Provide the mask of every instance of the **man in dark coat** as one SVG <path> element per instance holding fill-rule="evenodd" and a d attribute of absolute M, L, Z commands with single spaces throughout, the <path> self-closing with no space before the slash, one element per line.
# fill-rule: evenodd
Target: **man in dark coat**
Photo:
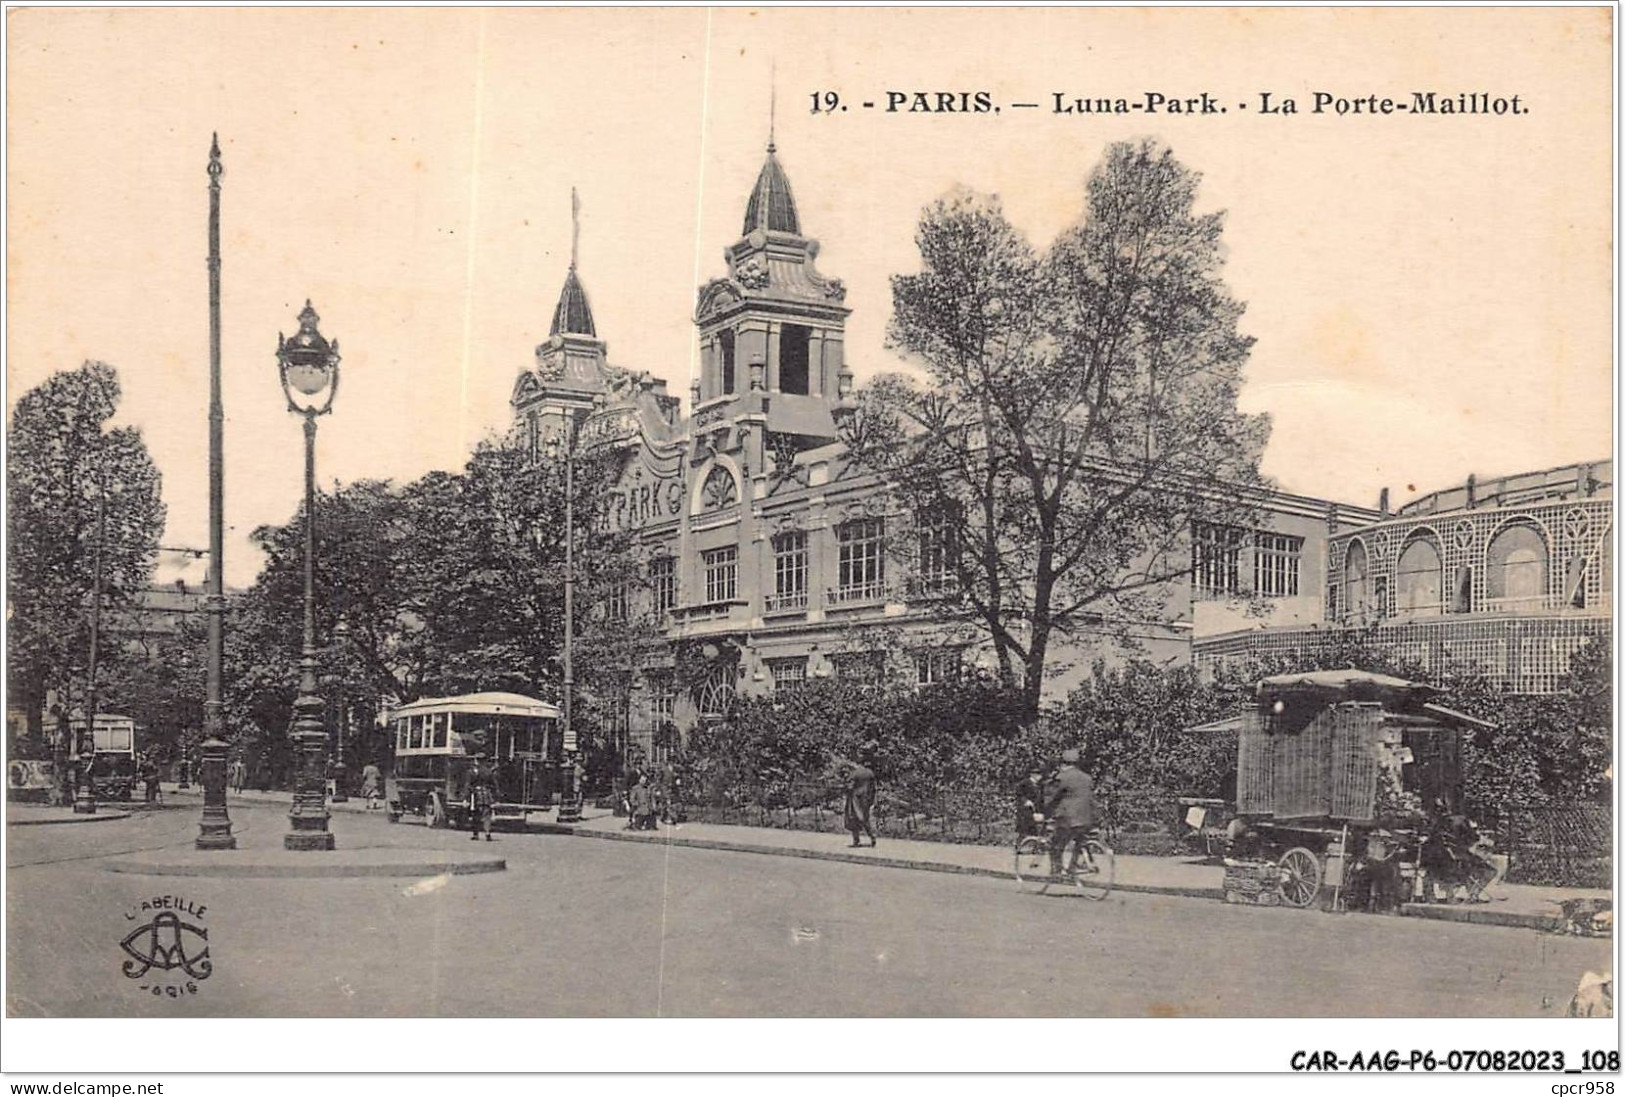
<path fill-rule="evenodd" d="M 860 834 L 868 834 L 871 848 L 877 844 L 871 818 L 876 795 L 876 776 L 872 769 L 860 763 L 852 762 L 847 764 L 845 803 L 844 807 L 845 825 L 851 834 L 853 847 L 860 846 Z"/>
<path fill-rule="evenodd" d="M 1068 846 L 1072 846 L 1072 855 L 1066 871 L 1077 872 L 1080 852 L 1085 862 L 1090 861 L 1083 844 L 1098 822 L 1092 779 L 1078 765 L 1080 755 L 1077 749 L 1067 749 L 1062 756 L 1062 766 L 1046 787 L 1046 815 L 1052 820 L 1053 830 L 1050 851 L 1052 875 L 1061 876 L 1063 855 Z M 1085 871 L 1095 871 L 1093 864 L 1086 864 Z"/>
<path fill-rule="evenodd" d="M 468 813 L 471 840 L 478 840 L 482 828 L 486 841 L 491 841 L 495 799 L 495 795 L 491 774 L 483 761 L 477 760 L 469 772 Z"/>
<path fill-rule="evenodd" d="M 630 810 L 633 822 L 632 829 L 639 830 L 655 830 L 657 807 L 655 790 L 649 783 L 646 775 L 640 774 L 628 797 Z"/>

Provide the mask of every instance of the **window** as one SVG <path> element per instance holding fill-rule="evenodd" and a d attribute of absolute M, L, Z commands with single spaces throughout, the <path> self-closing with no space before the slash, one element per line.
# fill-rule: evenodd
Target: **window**
<path fill-rule="evenodd" d="M 1493 538 L 1486 552 L 1486 594 L 1491 608 L 1508 609 L 1538 608 L 1544 604 L 1547 580 L 1547 554 L 1544 539 L 1537 529 L 1529 525 L 1518 524 L 1506 527 Z"/>
<path fill-rule="evenodd" d="M 675 559 L 671 557 L 660 557 L 651 561 L 649 570 L 653 597 L 653 610 L 657 617 L 667 615 L 676 606 L 676 580 Z"/>
<path fill-rule="evenodd" d="M 795 658 L 769 659 L 768 664 L 775 691 L 784 691 L 796 689 L 805 684 L 807 661 L 805 657 Z"/>
<path fill-rule="evenodd" d="M 622 581 L 611 584 L 606 591 L 605 604 L 605 614 L 606 620 L 614 622 L 625 622 L 629 616 L 629 588 L 626 582 Z"/>
<path fill-rule="evenodd" d="M 527 442 L 527 451 L 532 461 L 539 459 L 541 451 L 540 430 L 539 416 L 534 411 L 526 416 Z"/>
<path fill-rule="evenodd" d="M 1254 577 L 1255 591 L 1260 595 L 1268 597 L 1293 597 L 1299 594 L 1300 563 L 1303 538 L 1261 531 L 1255 536 Z"/>
<path fill-rule="evenodd" d="M 953 590 L 957 585 L 957 532 L 950 514 L 938 510 L 922 512 L 918 517 L 919 531 L 919 561 L 917 581 L 919 592 L 923 594 L 935 594 Z"/>
<path fill-rule="evenodd" d="M 781 327 L 779 339 L 779 390 L 785 394 L 809 394 L 809 361 L 810 329 L 802 325 L 786 324 Z"/>
<path fill-rule="evenodd" d="M 724 329 L 718 336 L 721 359 L 721 390 L 724 395 L 735 392 L 736 375 L 735 358 L 735 335 L 731 329 Z"/>
<path fill-rule="evenodd" d="M 836 602 L 877 599 L 884 595 L 884 518 L 862 518 L 846 522 L 837 527 L 838 554 Z"/>
<path fill-rule="evenodd" d="M 962 657 L 960 648 L 937 648 L 915 651 L 914 656 L 917 683 L 923 686 L 955 681 L 960 677 Z"/>
<path fill-rule="evenodd" d="M 1340 616 L 1340 586 L 1334 582 L 1327 585 L 1326 591 L 1325 615 L 1327 620 L 1337 620 Z"/>
<path fill-rule="evenodd" d="M 448 735 L 452 718 L 450 713 L 434 714 L 428 718 L 432 723 L 432 746 L 436 748 L 445 748 L 448 744 Z M 426 740 L 429 735 L 426 731 Z"/>
<path fill-rule="evenodd" d="M 832 657 L 835 674 L 839 678 L 870 684 L 876 684 L 882 681 L 885 675 L 885 653 L 881 651 L 838 653 Z"/>
<path fill-rule="evenodd" d="M 1406 545 L 1398 558 L 1396 570 L 1396 610 L 1404 614 L 1436 614 L 1442 612 L 1444 603 L 1443 564 L 1437 545 L 1427 536 L 1417 536 Z"/>
<path fill-rule="evenodd" d="M 801 531 L 789 531 L 775 535 L 772 539 L 774 558 L 774 594 L 769 598 L 767 608 L 771 610 L 805 608 L 807 603 L 808 558 L 806 534 Z"/>
<path fill-rule="evenodd" d="M 1192 521 L 1192 575 L 1194 588 L 1199 595 L 1218 596 L 1239 594 L 1239 561 L 1243 530 L 1237 527 L 1198 521 Z"/>
<path fill-rule="evenodd" d="M 666 725 L 674 723 L 675 705 L 675 695 L 673 681 L 669 675 L 657 674 L 647 679 L 650 722 L 651 728 L 657 731 Z"/>
<path fill-rule="evenodd" d="M 737 549 L 734 545 L 705 551 L 702 555 L 707 603 L 716 603 L 735 599 L 737 594 Z"/>
<path fill-rule="evenodd" d="M 1343 567 L 1343 576 L 1348 614 L 1362 617 L 1371 610 L 1371 589 L 1369 581 L 1369 567 L 1367 553 L 1362 543 L 1355 541 L 1347 547 Z"/>

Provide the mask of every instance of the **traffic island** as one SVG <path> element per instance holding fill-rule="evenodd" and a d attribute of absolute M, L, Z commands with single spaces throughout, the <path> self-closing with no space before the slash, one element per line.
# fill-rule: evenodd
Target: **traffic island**
<path fill-rule="evenodd" d="M 94 823 L 130 819 L 130 812 L 99 806 L 95 813 L 87 814 L 74 813 L 71 808 L 19 803 L 8 803 L 5 808 L 7 825 L 16 826 Z"/>
<path fill-rule="evenodd" d="M 426 877 L 500 872 L 506 869 L 505 859 L 495 856 L 450 851 L 385 847 L 365 847 L 327 851 L 293 851 L 281 849 L 221 850 L 171 849 L 142 852 L 103 860 L 102 867 L 111 872 L 145 875 L 232 878 L 349 878 Z"/>

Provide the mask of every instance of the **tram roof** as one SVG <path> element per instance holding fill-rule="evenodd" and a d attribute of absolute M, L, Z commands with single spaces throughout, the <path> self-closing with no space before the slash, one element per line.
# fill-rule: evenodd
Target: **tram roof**
<path fill-rule="evenodd" d="M 397 708 L 390 713 L 390 718 L 440 712 L 544 718 L 557 718 L 560 714 L 559 708 L 553 704 L 515 693 L 501 692 L 480 692 L 451 697 L 423 698 Z"/>

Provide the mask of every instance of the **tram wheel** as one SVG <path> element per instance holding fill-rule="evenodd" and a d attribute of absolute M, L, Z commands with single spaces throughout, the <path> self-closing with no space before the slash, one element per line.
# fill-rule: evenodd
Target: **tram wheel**
<path fill-rule="evenodd" d="M 1286 905 L 1298 908 L 1307 908 L 1313 904 L 1320 891 L 1323 875 L 1320 859 L 1306 847 L 1293 847 L 1283 854 L 1278 863 L 1280 879 L 1279 889 L 1282 900 Z"/>

